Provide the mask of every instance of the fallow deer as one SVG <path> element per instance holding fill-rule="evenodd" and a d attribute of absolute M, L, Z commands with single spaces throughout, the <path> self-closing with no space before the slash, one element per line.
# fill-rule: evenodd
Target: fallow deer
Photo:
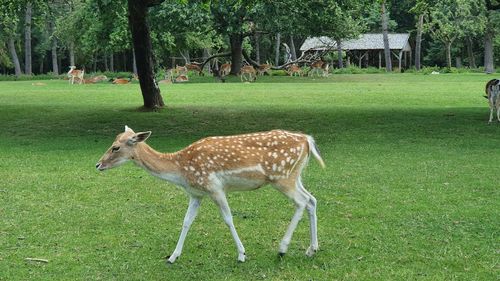
<path fill-rule="evenodd" d="M 302 76 L 302 72 L 301 68 L 298 65 L 294 64 L 290 64 L 286 70 L 289 76 L 295 76 L 296 73 L 298 76 Z"/>
<path fill-rule="evenodd" d="M 321 59 L 316 61 L 311 64 L 310 69 L 307 76 L 314 77 L 314 75 L 319 76 L 317 77 L 323 76 L 323 71 L 324 63 Z"/>
<path fill-rule="evenodd" d="M 225 76 L 229 75 L 229 74 L 231 70 L 231 64 L 229 63 L 224 63 L 226 64 L 222 64 L 220 68 L 220 72 L 219 72 L 221 77 L 225 77 Z"/>
<path fill-rule="evenodd" d="M 254 67 L 250 65 L 244 65 L 246 66 L 242 66 L 240 70 L 240 78 L 242 82 L 245 82 L 256 81 L 256 71 Z"/>
<path fill-rule="evenodd" d="M 104 75 L 99 75 L 94 77 L 93 76 L 92 80 L 97 83 L 98 82 L 104 81 L 108 80 L 108 77 Z"/>
<path fill-rule="evenodd" d="M 113 84 L 127 84 L 131 83 L 132 78 L 127 79 L 123 78 L 117 78 L 113 80 L 112 83 Z"/>
<path fill-rule="evenodd" d="M 271 65 L 269 64 L 261 64 L 257 69 L 258 74 L 262 76 L 267 73 L 269 75 L 271 75 Z"/>
<path fill-rule="evenodd" d="M 295 213 L 279 247 L 280 257 L 286 253 L 294 231 L 305 209 L 308 213 L 310 222 L 310 245 L 306 252 L 306 256 L 313 256 L 318 249 L 316 206 L 318 201 L 303 187 L 301 174 L 312 154 L 323 168 L 324 164 L 313 138 L 308 135 L 281 130 L 239 135 L 210 137 L 202 139 L 177 152 L 161 154 L 144 142 L 151 136 L 151 131 L 136 133 L 125 125 L 125 131 L 117 136 L 112 144 L 95 166 L 100 171 L 110 169 L 131 161 L 151 174 L 181 187 L 189 197 L 189 203 L 178 242 L 173 252 L 167 260 L 172 264 L 181 254 L 186 236 L 196 216 L 202 200 L 206 196 L 210 197 L 218 206 L 224 221 L 229 228 L 238 252 L 238 261 L 245 262 L 245 249 L 236 231 L 225 192 L 253 190 L 270 183 L 295 203 Z"/>
<path fill-rule="evenodd" d="M 84 81 L 84 71 L 83 69 L 81 70 L 76 69 L 76 66 L 70 66 L 70 70 L 68 71 L 67 75 L 69 79 L 69 84 L 74 84 L 75 77 L 79 79 L 79 84 L 82 84 Z"/>
<path fill-rule="evenodd" d="M 497 119 L 500 123 L 500 96 L 499 98 L 500 92 L 500 80 L 498 79 L 493 79 L 489 81 L 488 81 L 486 85 L 485 90 L 486 95 L 485 98 L 487 98 L 489 103 L 490 111 L 489 123 L 491 123 L 493 119 L 494 112 L 495 110 L 497 115 Z"/>
<path fill-rule="evenodd" d="M 202 69 L 201 69 L 199 64 L 197 63 L 186 63 L 185 66 L 187 70 L 191 70 L 194 71 L 200 75 L 203 75 Z"/>

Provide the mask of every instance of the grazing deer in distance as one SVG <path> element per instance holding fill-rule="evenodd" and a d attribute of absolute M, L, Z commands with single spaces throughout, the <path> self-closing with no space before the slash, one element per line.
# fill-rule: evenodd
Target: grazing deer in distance
<path fill-rule="evenodd" d="M 312 77 L 315 75 L 320 76 L 324 76 L 324 73 L 323 68 L 325 63 L 320 59 L 311 64 L 311 67 L 309 73 L 308 71 L 308 76 Z"/>
<path fill-rule="evenodd" d="M 202 200 L 206 196 L 210 197 L 219 208 L 224 221 L 229 228 L 237 248 L 239 262 L 245 262 L 245 249 L 236 231 L 225 192 L 253 190 L 270 183 L 295 203 L 295 213 L 279 247 L 280 257 L 286 253 L 294 231 L 305 209 L 308 213 L 310 222 L 310 245 L 306 252 L 306 256 L 313 256 L 318 249 L 316 206 L 316 199 L 303 187 L 301 174 L 312 154 L 323 168 L 324 164 L 313 138 L 304 134 L 280 130 L 239 135 L 210 137 L 202 139 L 177 152 L 169 153 L 159 153 L 144 142 L 152 135 L 150 131 L 136 133 L 125 125 L 125 131 L 117 136 L 112 145 L 96 164 L 96 168 L 101 171 L 113 168 L 130 161 L 143 168 L 151 174 L 181 187 L 189 195 L 189 203 L 178 242 L 175 249 L 168 259 L 168 263 L 173 263 L 181 255 L 185 239 L 190 227 L 196 216 Z"/>
<path fill-rule="evenodd" d="M 262 76 L 266 73 L 269 75 L 271 75 L 271 66 L 272 68 L 271 64 L 261 64 L 257 69 L 258 74 Z"/>
<path fill-rule="evenodd" d="M 132 78 L 127 79 L 123 78 L 117 78 L 113 80 L 112 83 L 113 84 L 127 84 L 131 83 Z"/>
<path fill-rule="evenodd" d="M 76 69 L 76 66 L 69 66 L 70 69 L 67 74 L 69 81 L 70 84 L 74 84 L 75 77 L 79 79 L 79 84 L 82 84 L 84 81 L 84 71 L 83 69 L 81 70 Z"/>
<path fill-rule="evenodd" d="M 226 64 L 222 64 L 219 71 L 221 77 L 225 77 L 225 76 L 229 75 L 229 74 L 231 70 L 231 64 L 229 63 L 224 63 Z"/>
<path fill-rule="evenodd" d="M 186 63 L 185 66 L 187 70 L 191 70 L 194 71 L 200 75 L 203 75 L 203 72 L 198 63 Z"/>
<path fill-rule="evenodd" d="M 500 123 L 500 96 L 499 98 L 500 92 L 500 80 L 498 79 L 493 79 L 489 81 L 488 81 L 486 85 L 485 90 L 486 95 L 485 98 L 487 98 L 489 103 L 490 111 L 489 123 L 491 123 L 493 119 L 494 112 L 495 110 L 497 115 L 497 119 Z"/>
<path fill-rule="evenodd" d="M 294 64 L 290 64 L 286 70 L 289 76 L 295 76 L 296 73 L 298 76 L 302 76 L 302 72 L 301 68 L 298 65 Z"/>
<path fill-rule="evenodd" d="M 242 66 L 240 70 L 240 78 L 242 82 L 245 82 L 256 81 L 256 71 L 254 67 L 250 65 L 244 65 L 246 66 Z"/>

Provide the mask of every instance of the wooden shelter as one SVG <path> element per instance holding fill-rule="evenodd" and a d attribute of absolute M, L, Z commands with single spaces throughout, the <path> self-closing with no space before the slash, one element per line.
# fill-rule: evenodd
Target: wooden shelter
<path fill-rule="evenodd" d="M 357 59 L 359 67 L 374 65 L 378 62 L 378 67 L 382 68 L 382 59 L 384 50 L 383 37 L 383 33 L 377 33 L 375 34 L 370 33 L 361 35 L 357 38 L 348 40 L 341 42 L 341 49 L 346 52 L 348 61 L 350 64 L 350 57 Z M 399 69 L 411 67 L 412 49 L 409 43 L 409 33 L 395 33 L 393 34 L 389 34 L 389 45 L 392 55 L 398 60 Z M 324 51 L 329 49 L 333 51 L 337 51 L 337 43 L 331 38 L 323 36 L 324 37 L 308 37 L 299 49 L 304 52 L 313 51 Z"/>

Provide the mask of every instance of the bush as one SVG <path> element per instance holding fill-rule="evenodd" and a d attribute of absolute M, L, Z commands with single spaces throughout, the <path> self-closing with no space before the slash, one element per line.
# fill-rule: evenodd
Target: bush
<path fill-rule="evenodd" d="M 49 73 L 48 74 L 32 75 L 22 75 L 18 77 L 14 75 L 0 75 L 0 81 L 20 81 L 39 80 L 47 80 L 58 79 L 62 79 L 67 76 L 64 74 L 58 75 L 56 76 Z"/>

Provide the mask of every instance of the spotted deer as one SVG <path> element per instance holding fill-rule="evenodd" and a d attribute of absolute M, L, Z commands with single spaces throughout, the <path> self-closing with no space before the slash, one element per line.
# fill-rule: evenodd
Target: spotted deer
<path fill-rule="evenodd" d="M 488 81 L 486 85 L 485 90 L 486 95 L 485 98 L 487 98 L 489 103 L 490 111 L 489 123 L 491 123 L 493 119 L 494 112 L 496 109 L 497 119 L 500 123 L 500 96 L 499 98 L 500 92 L 500 80 L 498 79 L 493 79 L 489 81 Z"/>
<path fill-rule="evenodd" d="M 298 76 L 302 76 L 302 70 L 299 66 L 295 64 L 292 64 L 287 67 L 286 71 L 289 76 L 295 76 L 296 73 Z"/>
<path fill-rule="evenodd" d="M 67 74 L 69 81 L 70 84 L 74 84 L 75 77 L 79 79 L 79 84 L 82 84 L 84 81 L 84 71 L 83 69 L 81 70 L 76 69 L 76 66 L 70 66 L 70 69 Z"/>
<path fill-rule="evenodd" d="M 222 64 L 220 68 L 220 75 L 223 77 L 229 75 L 231 70 L 231 64 L 229 63 L 224 63 L 226 64 Z"/>
<path fill-rule="evenodd" d="M 324 63 L 321 59 L 316 61 L 311 64 L 310 69 L 308 73 L 308 76 L 312 77 L 315 75 L 319 77 L 320 76 L 322 76 L 323 72 Z"/>
<path fill-rule="evenodd" d="M 125 125 L 125 131 L 117 136 L 112 145 L 96 164 L 96 168 L 101 171 L 116 167 L 128 161 L 133 162 L 155 176 L 179 186 L 189 195 L 189 204 L 178 241 L 174 251 L 168 258 L 168 263 L 174 263 L 181 254 L 186 236 L 197 214 L 203 198 L 209 196 L 218 206 L 224 221 L 227 225 L 234 240 L 238 253 L 238 261 L 245 262 L 245 249 L 236 231 L 226 196 L 226 192 L 254 190 L 270 183 L 295 203 L 295 213 L 279 247 L 280 257 L 286 253 L 294 231 L 303 214 L 305 208 L 308 212 L 310 223 L 310 245 L 306 252 L 306 256 L 313 256 L 318 249 L 316 206 L 316 199 L 303 187 L 301 174 L 312 154 L 323 168 L 324 164 L 313 138 L 308 135 L 281 130 L 230 136 L 220 136 L 204 138 L 179 151 L 171 153 L 160 153 L 144 142 L 151 136 L 151 131 L 136 133 Z"/>
<path fill-rule="evenodd" d="M 271 70 L 272 65 L 270 64 L 261 64 L 257 69 L 258 74 L 262 76 L 267 73 L 268 75 L 272 75 Z"/>
<path fill-rule="evenodd" d="M 240 78 L 242 82 L 245 82 L 256 81 L 257 76 L 256 75 L 256 71 L 254 67 L 250 65 L 244 65 L 246 66 L 242 66 L 240 70 Z"/>

